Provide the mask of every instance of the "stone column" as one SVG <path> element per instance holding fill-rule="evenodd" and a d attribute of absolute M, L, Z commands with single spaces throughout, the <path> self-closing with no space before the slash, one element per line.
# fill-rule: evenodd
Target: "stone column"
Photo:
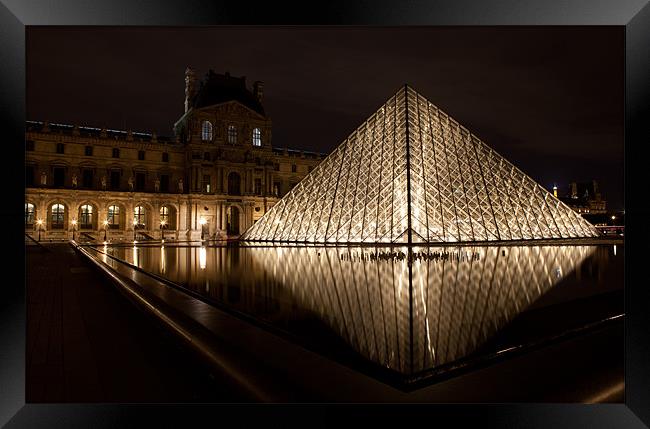
<path fill-rule="evenodd" d="M 160 209 L 161 203 L 157 202 L 152 203 L 154 212 L 152 218 L 153 223 L 152 228 L 153 229 L 155 228 L 162 239 L 162 235 L 160 221 L 161 220 L 160 213 Z"/>
<path fill-rule="evenodd" d="M 179 234 L 184 234 L 190 229 L 189 218 L 190 214 L 189 213 L 189 202 L 185 201 L 179 204 L 179 221 L 178 225 Z"/>
<path fill-rule="evenodd" d="M 221 206 L 222 202 L 218 200 L 215 204 L 215 228 L 218 230 L 222 229 L 221 228 Z"/>
<path fill-rule="evenodd" d="M 126 239 L 132 239 L 133 227 L 134 211 L 134 205 L 132 201 L 124 202 L 125 212 L 125 222 L 126 224 L 124 230 L 127 234 Z M 128 235 L 129 231 L 131 234 L 131 238 Z"/>

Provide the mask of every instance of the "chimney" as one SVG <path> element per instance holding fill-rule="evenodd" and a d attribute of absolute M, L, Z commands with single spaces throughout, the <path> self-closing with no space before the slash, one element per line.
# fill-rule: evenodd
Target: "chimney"
<path fill-rule="evenodd" d="M 261 103 L 263 98 L 263 89 L 264 85 L 263 81 L 255 81 L 253 85 L 253 93 L 257 100 Z"/>
<path fill-rule="evenodd" d="M 195 71 L 191 67 L 187 67 L 185 73 L 185 113 L 189 110 L 192 99 L 196 92 L 196 76 Z"/>

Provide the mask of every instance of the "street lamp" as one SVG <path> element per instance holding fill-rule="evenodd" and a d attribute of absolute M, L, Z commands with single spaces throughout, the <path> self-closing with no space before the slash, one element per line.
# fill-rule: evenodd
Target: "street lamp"
<path fill-rule="evenodd" d="M 201 239 L 203 242 L 204 238 L 204 229 L 203 227 L 206 223 L 207 222 L 205 218 L 201 217 L 199 222 L 201 226 Z"/>
<path fill-rule="evenodd" d="M 164 219 L 160 221 L 161 237 L 161 238 L 164 243 L 164 229 L 166 222 Z"/>
<path fill-rule="evenodd" d="M 77 220 L 75 219 L 72 220 L 73 232 L 73 242 L 75 239 L 75 234 L 77 222 Z"/>
<path fill-rule="evenodd" d="M 38 241 L 40 241 L 41 237 L 41 229 L 43 222 L 43 220 L 42 219 L 38 219 L 37 222 L 39 235 L 38 233 Z"/>
<path fill-rule="evenodd" d="M 134 243 L 136 240 L 136 227 L 138 223 L 136 218 L 135 217 L 133 221 L 134 237 Z"/>
<path fill-rule="evenodd" d="M 104 220 L 103 222 L 104 228 L 104 242 L 108 241 L 107 240 L 107 232 L 108 220 Z"/>
<path fill-rule="evenodd" d="M 613 214 L 611 217 L 612 220 L 615 220 L 616 218 L 615 214 L 614 216 Z"/>

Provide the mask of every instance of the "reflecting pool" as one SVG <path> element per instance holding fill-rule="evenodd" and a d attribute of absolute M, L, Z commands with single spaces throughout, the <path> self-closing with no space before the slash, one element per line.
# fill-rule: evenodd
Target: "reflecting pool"
<path fill-rule="evenodd" d="M 120 247 L 101 247 L 97 249 L 194 292 L 215 305 L 243 314 L 288 334 L 306 346 L 347 362 L 360 362 L 404 375 L 410 375 L 453 367 L 455 363 L 481 355 L 491 354 L 620 314 L 623 308 L 622 284 L 623 246 L 586 245 L 418 247 L 329 247 L 261 246 L 193 247 L 161 245 L 139 245 Z"/>

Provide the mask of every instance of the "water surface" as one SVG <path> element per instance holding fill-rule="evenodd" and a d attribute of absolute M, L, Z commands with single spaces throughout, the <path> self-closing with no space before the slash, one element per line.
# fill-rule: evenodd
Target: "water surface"
<path fill-rule="evenodd" d="M 355 365 L 360 363 L 408 376 L 434 370 L 440 372 L 465 360 L 529 343 L 622 313 L 622 274 L 623 246 L 583 245 L 422 247 L 410 250 L 406 247 L 318 247 L 274 246 L 185 247 L 166 245 L 104 248 L 108 254 L 163 277 L 221 307 L 245 314 L 290 335 L 305 346 Z"/>

